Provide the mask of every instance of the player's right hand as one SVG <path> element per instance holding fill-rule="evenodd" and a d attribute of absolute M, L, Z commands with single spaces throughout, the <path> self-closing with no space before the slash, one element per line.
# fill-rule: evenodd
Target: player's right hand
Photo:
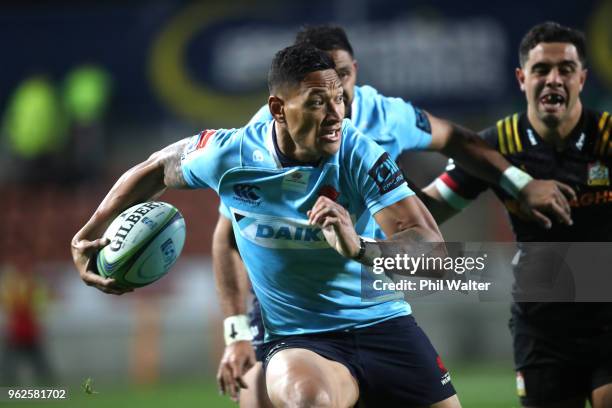
<path fill-rule="evenodd" d="M 220 393 L 224 394 L 228 394 L 233 401 L 238 402 L 241 388 L 248 388 L 243 376 L 256 362 L 254 349 L 250 341 L 243 340 L 234 342 L 226 347 L 218 368 L 217 379 Z"/>
<path fill-rule="evenodd" d="M 543 227 L 548 229 L 552 227 L 552 220 L 547 216 L 551 216 L 561 223 L 567 225 L 572 225 L 571 208 L 569 201 L 577 199 L 574 191 L 570 186 L 555 180 L 542 180 L 534 179 L 525 186 L 520 192 L 519 197 L 521 204 L 521 209 L 533 220 Z"/>
<path fill-rule="evenodd" d="M 98 274 L 96 264 L 96 253 L 111 242 L 106 238 L 101 238 L 91 241 L 74 237 L 71 243 L 71 252 L 73 260 L 81 278 L 87 286 L 92 286 L 106 293 L 120 295 L 124 293 L 134 291 L 130 289 L 123 288 L 117 285 L 114 279 L 110 278 L 104 278 Z"/>

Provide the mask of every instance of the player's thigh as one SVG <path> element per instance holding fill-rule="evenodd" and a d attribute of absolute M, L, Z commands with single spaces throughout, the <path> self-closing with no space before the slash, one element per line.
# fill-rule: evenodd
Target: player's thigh
<path fill-rule="evenodd" d="M 592 408 L 612 408 L 612 383 L 608 383 L 597 388 L 592 392 L 591 398 L 591 402 Z"/>
<path fill-rule="evenodd" d="M 261 362 L 257 362 L 244 376 L 243 378 L 248 388 L 240 390 L 240 408 L 269 408 L 274 407 L 268 397 L 265 380 L 265 375 L 263 369 L 263 365 Z"/>
<path fill-rule="evenodd" d="M 320 405 L 327 405 L 337 407 L 350 407 L 355 404 L 359 396 L 359 389 L 356 381 L 346 366 L 338 362 L 327 359 L 312 351 L 301 348 L 287 348 L 279 351 L 273 355 L 267 365 L 266 372 L 266 383 L 269 397 L 276 406 L 290 402 L 297 402 L 302 403 L 310 401 L 313 406 Z"/>
<path fill-rule="evenodd" d="M 461 408 L 461 405 L 458 397 L 456 394 L 442 401 L 435 403 L 430 406 L 432 408 Z"/>

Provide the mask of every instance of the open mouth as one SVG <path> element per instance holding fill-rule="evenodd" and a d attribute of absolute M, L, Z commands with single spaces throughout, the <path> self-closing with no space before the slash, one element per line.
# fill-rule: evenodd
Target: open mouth
<path fill-rule="evenodd" d="M 563 95 L 556 93 L 550 93 L 540 97 L 539 101 L 545 108 L 550 109 L 557 109 L 565 105 L 567 99 Z"/>
<path fill-rule="evenodd" d="M 323 128 L 322 133 L 319 137 L 319 139 L 325 142 L 332 143 L 338 141 L 340 137 L 340 129 L 324 129 Z"/>

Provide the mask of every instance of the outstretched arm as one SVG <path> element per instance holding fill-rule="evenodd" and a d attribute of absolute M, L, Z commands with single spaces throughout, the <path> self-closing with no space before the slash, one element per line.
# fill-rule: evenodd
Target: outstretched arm
<path fill-rule="evenodd" d="M 569 186 L 554 180 L 539 180 L 531 178 L 528 174 L 513 166 L 497 151 L 490 146 L 476 134 L 468 129 L 426 113 L 431 124 L 432 140 L 429 149 L 439 151 L 459 163 L 468 173 L 493 185 L 499 185 L 512 196 L 520 201 L 523 208 L 529 217 L 545 228 L 550 228 L 551 222 L 547 215 L 564 224 L 571 225 L 572 223 L 569 201 L 576 198 L 575 193 Z"/>
<path fill-rule="evenodd" d="M 112 221 L 116 217 L 124 210 L 132 205 L 149 200 L 161 194 L 167 188 L 182 188 L 186 187 L 181 168 L 181 158 L 189 139 L 184 139 L 165 148 L 153 154 L 145 161 L 131 168 L 120 177 L 108 193 L 86 224 L 76 233 L 71 242 L 71 251 L 74 263 L 82 279 L 87 285 L 95 287 L 107 293 L 120 294 L 126 291 L 116 285 L 114 279 L 104 278 L 97 273 L 95 262 L 95 255 L 101 248 L 108 244 L 108 240 L 100 238 Z"/>

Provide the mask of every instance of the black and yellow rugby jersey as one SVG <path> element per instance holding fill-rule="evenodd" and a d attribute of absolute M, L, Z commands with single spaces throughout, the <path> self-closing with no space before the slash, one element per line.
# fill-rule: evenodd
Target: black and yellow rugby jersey
<path fill-rule="evenodd" d="M 612 189 L 610 179 L 610 168 L 612 164 L 612 118 L 608 112 L 600 112 L 584 109 L 579 122 L 568 137 L 564 149 L 560 150 L 543 140 L 529 123 L 526 113 L 514 114 L 498 121 L 496 125 L 481 132 L 481 136 L 515 166 L 521 168 L 535 178 L 557 180 L 567 184 L 575 190 L 578 199 L 571 201 L 573 225 L 567 226 L 553 221 L 553 227 L 547 230 L 525 217 L 518 202 L 498 186 L 492 186 L 470 175 L 464 170 L 449 163 L 449 167 L 436 181 L 436 185 L 449 204 L 458 209 L 467 204 L 488 188 L 492 188 L 507 210 L 521 254 L 516 260 L 514 271 L 517 284 L 514 289 L 515 300 L 520 300 L 518 287 L 524 282 L 534 278 L 552 282 L 569 277 L 567 300 L 573 301 L 572 272 L 563 275 L 563 265 L 551 256 L 546 246 L 523 244 L 530 242 L 603 242 L 612 241 Z M 521 326 L 529 332 L 543 330 L 554 331 L 575 328 L 581 329 L 578 333 L 596 333 L 612 326 L 612 303 L 543 303 L 546 299 L 537 297 L 538 302 L 514 303 L 512 307 L 514 326 Z M 612 273 L 612 267 L 596 273 Z"/>
<path fill-rule="evenodd" d="M 496 125 L 481 132 L 481 136 L 501 153 L 509 162 L 527 172 L 535 178 L 557 180 L 567 184 L 575 190 L 578 198 L 570 203 L 572 210 L 573 226 L 566 226 L 554 221 L 552 229 L 547 230 L 532 222 L 527 220 L 521 212 L 519 202 L 498 186 L 492 186 L 470 175 L 462 169 L 450 163 L 447 171 L 436 180 L 436 186 L 449 189 L 451 194 L 444 195 L 456 209 L 464 206 L 488 188 L 492 188 L 497 196 L 503 203 L 508 211 L 517 242 L 571 242 L 612 241 L 612 189 L 610 181 L 610 168 L 612 164 L 612 118 L 608 112 L 598 112 L 584 109 L 577 125 L 568 137 L 565 147 L 561 152 L 540 137 L 529 123 L 526 113 L 512 115 L 498 121 Z"/>

